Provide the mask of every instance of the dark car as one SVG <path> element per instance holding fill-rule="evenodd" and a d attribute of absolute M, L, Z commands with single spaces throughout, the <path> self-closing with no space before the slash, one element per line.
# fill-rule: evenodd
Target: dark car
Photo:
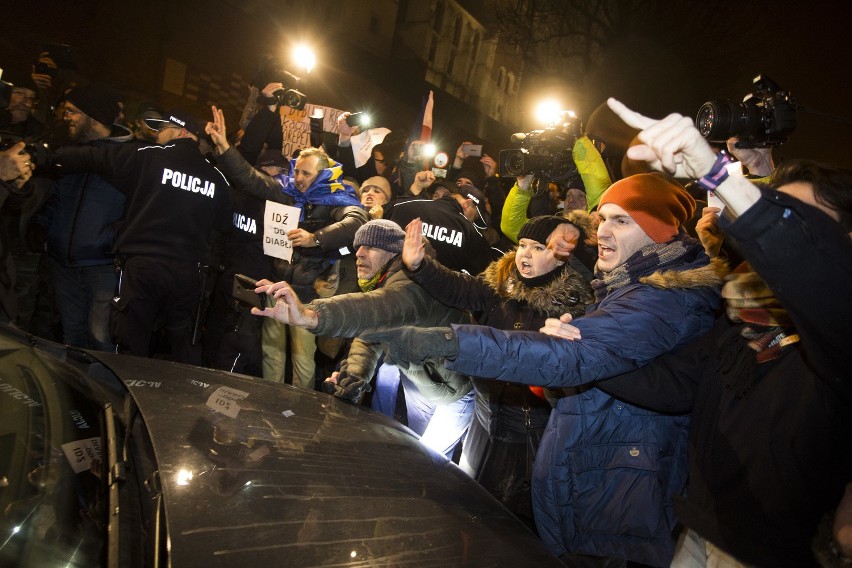
<path fill-rule="evenodd" d="M 162 361 L 67 348 L 1 327 L 0 340 L 0 566 L 136 566 L 351 567 L 562 566 L 519 521 L 452 463 L 420 444 L 409 430 L 385 417 L 318 393 L 232 374 Z"/>

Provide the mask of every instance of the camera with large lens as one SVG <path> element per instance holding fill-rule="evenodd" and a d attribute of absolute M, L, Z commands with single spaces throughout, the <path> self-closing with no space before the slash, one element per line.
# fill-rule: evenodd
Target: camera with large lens
<path fill-rule="evenodd" d="M 790 94 L 765 75 L 759 75 L 753 79 L 754 91 L 746 96 L 742 102 L 722 101 L 712 101 L 704 103 L 699 110 L 695 120 L 696 125 L 702 136 L 710 142 L 724 144 L 730 137 L 738 137 L 738 148 L 752 148 L 772 146 L 783 143 L 796 128 L 797 120 L 796 113 L 798 106 Z"/>
<path fill-rule="evenodd" d="M 552 181 L 563 181 L 577 174 L 577 169 L 572 157 L 572 150 L 577 138 L 580 134 L 580 122 L 571 118 L 555 126 L 526 133 L 514 133 L 510 140 L 516 144 L 520 144 L 520 148 L 501 150 L 499 156 L 499 175 L 506 177 L 517 177 L 532 174 L 537 178 Z"/>
<path fill-rule="evenodd" d="M 273 93 L 273 97 L 278 104 L 288 106 L 296 110 L 303 110 L 307 102 L 307 96 L 297 89 L 303 84 L 301 79 L 285 69 L 279 58 L 267 54 L 261 61 L 251 84 L 261 91 L 267 84 L 277 82 L 284 86 Z"/>
<path fill-rule="evenodd" d="M 48 143 L 39 141 L 27 142 L 21 152 L 28 154 L 33 165 L 37 168 L 43 168 L 49 166 L 52 162 L 52 155 L 51 148 Z M 6 136 L 0 135 L 0 151 L 7 151 L 22 140 L 19 136 Z"/>

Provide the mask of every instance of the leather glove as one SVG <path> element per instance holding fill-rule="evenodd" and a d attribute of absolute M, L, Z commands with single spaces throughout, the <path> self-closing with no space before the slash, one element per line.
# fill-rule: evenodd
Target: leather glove
<path fill-rule="evenodd" d="M 361 334 L 361 339 L 368 342 L 381 342 L 388 345 L 390 356 L 396 364 L 405 370 L 410 365 L 423 365 L 429 361 L 439 360 L 443 358 L 455 358 L 459 352 L 459 344 L 458 339 L 452 328 L 444 327 L 418 328 L 411 325 L 384 331 Z"/>
<path fill-rule="evenodd" d="M 348 376 L 341 375 L 337 383 L 331 380 L 327 380 L 323 382 L 321 387 L 323 392 L 357 405 L 361 403 L 365 394 L 372 390 L 371 386 L 369 382 L 354 376 Z"/>

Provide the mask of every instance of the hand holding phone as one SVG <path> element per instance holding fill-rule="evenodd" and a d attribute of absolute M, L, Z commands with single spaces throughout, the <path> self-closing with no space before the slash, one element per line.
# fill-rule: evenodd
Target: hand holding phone
<path fill-rule="evenodd" d="M 249 306 L 256 307 L 261 310 L 265 309 L 267 305 L 267 294 L 259 294 L 254 291 L 257 287 L 257 281 L 247 276 L 240 274 L 235 274 L 233 283 L 232 294 L 234 298 Z"/>
<path fill-rule="evenodd" d="M 481 157 L 482 153 L 482 145 L 472 144 L 467 143 L 462 145 L 462 150 L 463 154 L 467 157 Z"/>

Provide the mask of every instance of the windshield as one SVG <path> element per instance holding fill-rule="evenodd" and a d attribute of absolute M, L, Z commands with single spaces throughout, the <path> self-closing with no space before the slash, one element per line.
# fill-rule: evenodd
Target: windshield
<path fill-rule="evenodd" d="M 36 351 L 8 338 L 0 337 L 0 566 L 71 566 L 89 567 L 101 564 L 104 545 L 106 509 L 102 459 L 103 447 L 101 402 L 93 399 L 78 373 L 71 367 L 42 356 Z"/>

